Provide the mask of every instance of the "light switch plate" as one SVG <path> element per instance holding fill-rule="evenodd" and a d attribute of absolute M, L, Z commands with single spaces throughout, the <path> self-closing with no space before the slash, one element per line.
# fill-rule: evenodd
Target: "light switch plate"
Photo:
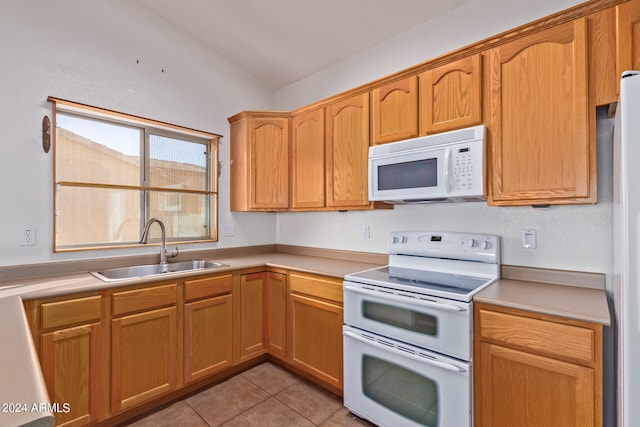
<path fill-rule="evenodd" d="M 521 235 L 521 243 L 523 248 L 528 249 L 535 249 L 537 245 L 537 241 L 536 230 L 532 229 L 523 229 Z"/>
<path fill-rule="evenodd" d="M 226 237 L 234 237 L 235 235 L 235 225 L 233 224 L 223 225 L 223 236 Z"/>

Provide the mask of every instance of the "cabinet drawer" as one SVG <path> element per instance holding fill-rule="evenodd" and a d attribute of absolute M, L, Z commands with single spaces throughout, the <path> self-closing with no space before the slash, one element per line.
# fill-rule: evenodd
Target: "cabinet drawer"
<path fill-rule="evenodd" d="M 232 275 L 225 275 L 223 276 L 211 277 L 193 280 L 185 281 L 185 287 L 184 294 L 186 302 L 207 297 L 210 297 L 227 293 L 230 293 L 232 289 Z"/>
<path fill-rule="evenodd" d="M 41 304 L 41 325 L 44 330 L 76 324 L 100 321 L 100 314 L 101 296 L 93 296 L 91 297 Z"/>
<path fill-rule="evenodd" d="M 553 357 L 559 357 L 592 366 L 596 361 L 595 346 L 595 331 L 588 328 L 519 316 L 482 309 L 479 309 L 479 328 L 481 337 L 510 346 Z"/>
<path fill-rule="evenodd" d="M 167 285 L 158 286 L 115 293 L 112 296 L 112 308 L 113 316 L 118 316 L 133 312 L 146 310 L 174 304 L 176 304 L 177 298 L 177 284 L 169 284 Z"/>
<path fill-rule="evenodd" d="M 290 274 L 290 286 L 291 292 L 297 292 L 341 303 L 343 302 L 343 289 L 341 281 L 335 281 L 318 277 L 294 274 Z"/>

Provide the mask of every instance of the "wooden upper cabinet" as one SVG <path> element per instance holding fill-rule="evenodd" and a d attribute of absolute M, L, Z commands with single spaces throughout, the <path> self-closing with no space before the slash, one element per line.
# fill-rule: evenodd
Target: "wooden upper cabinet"
<path fill-rule="evenodd" d="M 323 107 L 292 115 L 291 129 L 291 208 L 295 210 L 315 208 L 323 208 L 325 204 L 325 119 Z"/>
<path fill-rule="evenodd" d="M 418 136 L 418 76 L 412 76 L 372 90 L 372 120 L 373 144 L 381 144 L 411 138 Z"/>
<path fill-rule="evenodd" d="M 334 207 L 369 207 L 367 178 L 368 170 L 369 126 L 369 93 L 360 95 L 356 95 L 327 105 L 326 109 L 327 151 L 327 206 Z"/>
<path fill-rule="evenodd" d="M 612 7 L 598 11 L 587 16 L 588 30 L 588 61 L 590 94 L 593 98 L 592 108 L 609 104 L 618 100 L 618 86 L 619 76 L 617 72 L 616 51 L 616 9 Z"/>
<path fill-rule="evenodd" d="M 629 70 L 640 70 L 640 0 L 633 0 L 616 6 L 617 59 L 617 77 L 620 78 L 622 72 Z"/>
<path fill-rule="evenodd" d="M 490 135 L 491 155 L 489 204 L 498 205 L 515 205 L 596 203 L 596 167 L 595 132 L 591 130 L 592 114 L 595 118 L 595 109 L 588 95 L 587 38 L 586 17 L 554 27 L 506 43 L 490 50 Z"/>
<path fill-rule="evenodd" d="M 280 210 L 289 208 L 289 113 L 282 113 L 244 112 L 230 118 L 231 128 L 231 186 L 233 190 L 231 194 L 231 210 L 236 211 L 263 210 Z"/>
<path fill-rule="evenodd" d="M 428 70 L 419 76 L 420 98 L 420 134 L 425 135 L 477 125 L 482 122 L 482 78 L 481 57 L 479 53 L 436 68 Z"/>

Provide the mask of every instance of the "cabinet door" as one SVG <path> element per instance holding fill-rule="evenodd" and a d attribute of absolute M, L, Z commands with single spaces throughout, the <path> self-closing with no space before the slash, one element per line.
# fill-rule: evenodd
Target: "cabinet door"
<path fill-rule="evenodd" d="M 362 94 L 326 106 L 327 122 L 327 206 L 336 207 L 361 207 L 369 205 L 367 180 L 368 176 L 369 120 L 369 94 Z"/>
<path fill-rule="evenodd" d="M 166 308 L 129 315 L 112 320 L 112 411 L 116 412 L 131 407 L 172 390 L 176 388 L 177 378 L 177 360 L 178 354 L 177 337 L 177 308 L 174 306 Z"/>
<path fill-rule="evenodd" d="M 301 295 L 292 294 L 292 364 L 338 390 L 343 390 L 343 346 L 342 337 L 343 309 L 340 305 Z"/>
<path fill-rule="evenodd" d="M 100 397 L 104 392 L 103 386 L 101 382 L 102 375 L 99 367 L 101 363 L 101 345 L 102 327 L 100 323 L 95 323 L 42 334 L 41 339 L 41 354 L 43 374 L 52 403 L 68 404 L 69 412 L 55 412 L 56 426 L 79 426 L 86 425 L 98 419 L 97 409 L 102 406 Z"/>
<path fill-rule="evenodd" d="M 321 208 L 325 206 L 325 126 L 324 109 L 320 108 L 294 115 L 292 121 L 291 189 L 292 193 L 291 207 L 296 210 L 314 208 Z"/>
<path fill-rule="evenodd" d="M 475 407 L 476 419 L 475 425 L 479 427 L 539 427 L 584 427 L 601 425 L 601 421 L 597 422 L 594 413 L 594 369 L 527 353 L 496 345 L 481 342 L 479 374 L 475 377 L 478 382 Z"/>
<path fill-rule="evenodd" d="M 481 86 L 482 78 L 480 54 L 476 54 L 427 71 L 420 75 L 420 134 L 424 135 L 462 128 L 480 124 L 482 120 L 481 113 L 482 109 Z"/>
<path fill-rule="evenodd" d="M 586 19 L 581 18 L 502 45 L 491 50 L 491 80 L 490 95 L 491 117 L 492 175 L 489 202 L 498 205 L 556 204 L 567 203 L 592 203 L 596 202 L 595 134 L 590 133 L 591 104 L 588 98 L 587 46 Z"/>
<path fill-rule="evenodd" d="M 185 334 L 184 339 L 184 372 L 185 382 L 189 382 L 231 366 L 232 366 L 232 295 L 223 295 L 185 304 L 184 315 Z"/>
<path fill-rule="evenodd" d="M 51 302 L 45 302 L 40 305 L 40 322 L 43 332 L 40 336 L 40 355 L 42 370 L 49 395 L 52 403 L 69 404 L 69 412 L 56 412 L 55 416 L 57 425 L 72 426 L 80 426 L 105 418 L 108 410 L 108 397 L 104 394 L 108 360 L 101 351 L 105 344 L 101 308 L 102 297 L 98 295 Z"/>
<path fill-rule="evenodd" d="M 264 327 L 264 292 L 265 272 L 246 274 L 241 276 L 240 293 L 240 361 L 251 358 L 265 352 Z"/>
<path fill-rule="evenodd" d="M 373 144 L 379 144 L 411 138 L 418 136 L 418 76 L 412 76 L 372 90 L 372 118 Z"/>
<path fill-rule="evenodd" d="M 267 320 L 266 331 L 266 340 L 268 349 L 271 354 L 282 358 L 286 358 L 286 329 L 287 311 L 286 307 L 287 303 L 287 275 L 274 272 L 267 272 L 266 295 Z"/>
<path fill-rule="evenodd" d="M 251 191 L 250 189 L 251 208 L 264 209 L 286 209 L 289 205 L 289 120 L 285 118 L 268 119 L 264 118 L 256 118 L 251 120 L 251 139 L 250 154 L 251 158 L 250 179 Z"/>
<path fill-rule="evenodd" d="M 617 77 L 619 78 L 624 71 L 631 70 L 640 70 L 640 0 L 633 0 L 616 6 L 617 48 L 618 55 L 617 64 Z"/>

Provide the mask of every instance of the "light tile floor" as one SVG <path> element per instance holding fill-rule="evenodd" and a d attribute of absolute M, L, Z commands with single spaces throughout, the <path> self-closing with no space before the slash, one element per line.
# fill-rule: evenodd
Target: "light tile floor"
<path fill-rule="evenodd" d="M 208 389 L 177 402 L 127 426 L 132 427 L 175 427 L 209 427 L 218 426 L 305 427 L 309 426 L 338 427 L 362 427 L 374 425 L 353 415 L 343 406 L 341 398 L 306 380 L 272 363 L 266 362 Z"/>

